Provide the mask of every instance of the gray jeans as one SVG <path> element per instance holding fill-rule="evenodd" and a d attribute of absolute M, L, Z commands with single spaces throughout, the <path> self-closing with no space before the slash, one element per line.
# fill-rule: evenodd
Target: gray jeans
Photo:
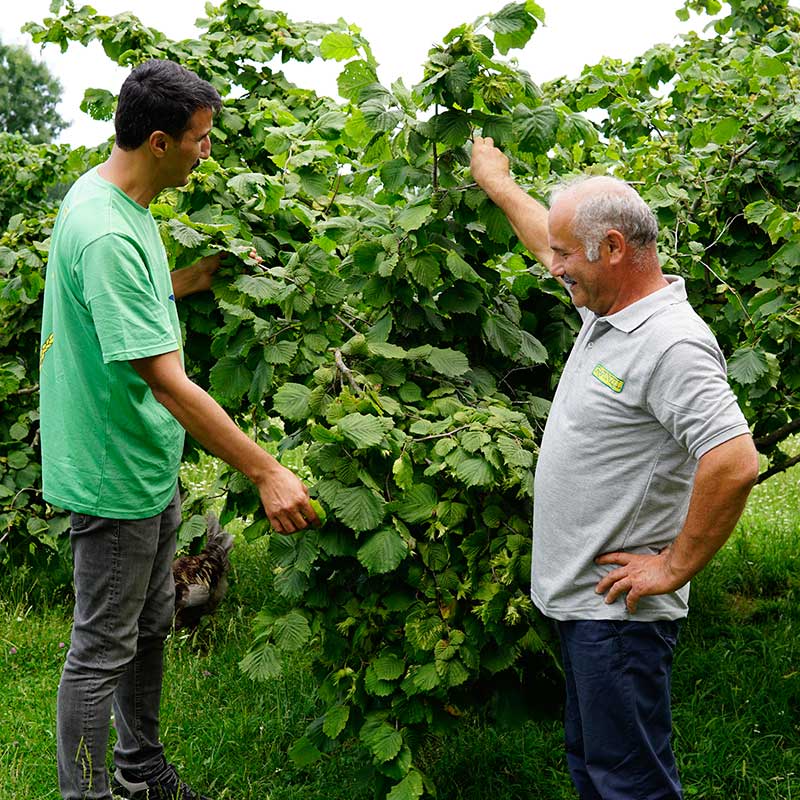
<path fill-rule="evenodd" d="M 58 690 L 57 737 L 59 783 L 64 800 L 110 800 L 106 759 L 112 703 L 117 737 L 113 760 L 118 768 L 143 770 L 161 763 L 164 751 L 159 738 L 159 710 L 162 686 L 164 641 L 170 630 L 174 607 L 174 586 L 171 567 L 175 552 L 175 534 L 181 518 L 178 493 L 160 515 L 138 520 L 117 520 L 72 513 L 71 545 L 74 558 L 75 607 L 70 646 Z"/>

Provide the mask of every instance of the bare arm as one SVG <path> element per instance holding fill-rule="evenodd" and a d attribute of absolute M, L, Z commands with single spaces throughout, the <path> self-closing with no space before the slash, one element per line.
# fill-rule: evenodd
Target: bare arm
<path fill-rule="evenodd" d="M 186 376 L 177 350 L 166 354 L 131 361 L 132 366 L 150 387 L 155 397 L 180 423 L 193 437 L 212 453 L 243 473 L 256 484 L 267 516 L 274 529 L 279 532 L 290 533 L 306 528 L 309 523 L 319 524 L 319 520 L 310 505 L 306 488 L 298 478 L 243 433 L 214 399 Z"/>
<path fill-rule="evenodd" d="M 605 554 L 596 559 L 596 563 L 621 565 L 603 578 L 596 587 L 597 593 L 606 593 L 606 603 L 613 603 L 622 593 L 627 593 L 626 603 L 630 612 L 635 612 L 640 597 L 672 592 L 684 585 L 706 565 L 727 540 L 743 510 L 750 491 L 758 476 L 758 455 L 750 435 L 743 435 L 730 440 L 712 449 L 699 460 L 686 520 L 682 529 L 672 544 L 657 555 L 639 555 L 621 552 Z"/>
<path fill-rule="evenodd" d="M 222 252 L 203 258 L 191 266 L 171 272 L 171 278 L 174 297 L 178 299 L 193 293 L 210 289 L 212 283 L 213 275 L 219 269 Z"/>
<path fill-rule="evenodd" d="M 471 171 L 474 179 L 484 190 L 492 201 L 504 212 L 519 239 L 528 250 L 533 253 L 543 266 L 549 269 L 552 261 L 552 251 L 549 245 L 548 226 L 547 227 L 548 210 L 518 186 L 510 174 L 508 158 L 494 146 L 492 138 L 475 136 L 473 144 L 471 162 Z"/>

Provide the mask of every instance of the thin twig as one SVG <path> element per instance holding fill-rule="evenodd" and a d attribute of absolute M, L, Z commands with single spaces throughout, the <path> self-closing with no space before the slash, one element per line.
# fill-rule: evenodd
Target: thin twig
<path fill-rule="evenodd" d="M 339 314 L 334 314 L 334 317 L 338 322 L 346 327 L 355 334 L 358 335 L 360 332 L 345 320 L 338 315 Z"/>
<path fill-rule="evenodd" d="M 792 421 L 770 433 L 758 438 L 754 440 L 756 447 L 761 448 L 769 447 L 782 441 L 792 434 L 800 429 L 800 418 Z"/>
<path fill-rule="evenodd" d="M 334 352 L 335 358 L 335 362 L 339 373 L 345 377 L 353 390 L 359 395 L 362 391 L 358 384 L 354 378 L 351 370 L 344 363 L 341 351 L 338 347 Z"/>
<path fill-rule="evenodd" d="M 470 427 L 472 423 L 460 427 L 452 430 L 441 434 L 431 435 L 418 438 L 412 439 L 413 442 L 419 442 L 423 441 L 436 439 L 454 435 L 456 433 L 466 429 Z"/>
<path fill-rule="evenodd" d="M 776 465 L 775 465 L 759 475 L 757 481 L 759 484 L 763 482 L 774 475 L 784 471 L 797 464 L 800 463 L 800 455 L 798 455 Z"/>

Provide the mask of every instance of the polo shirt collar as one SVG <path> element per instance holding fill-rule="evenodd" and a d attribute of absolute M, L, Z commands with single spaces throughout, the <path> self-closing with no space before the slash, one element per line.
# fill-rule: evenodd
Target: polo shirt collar
<path fill-rule="evenodd" d="M 622 332 L 630 333 L 641 325 L 657 312 L 664 308 L 687 300 L 684 278 L 678 276 L 670 275 L 665 275 L 668 285 L 648 295 L 615 313 L 598 319 L 606 322 Z"/>

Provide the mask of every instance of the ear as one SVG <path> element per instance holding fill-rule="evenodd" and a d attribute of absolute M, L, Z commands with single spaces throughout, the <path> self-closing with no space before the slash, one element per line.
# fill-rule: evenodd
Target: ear
<path fill-rule="evenodd" d="M 170 138 L 164 131 L 156 130 L 151 133 L 148 139 L 148 145 L 151 153 L 157 158 L 163 158 L 166 154 L 170 145 Z"/>
<path fill-rule="evenodd" d="M 609 263 L 615 266 L 619 264 L 625 257 L 627 250 L 627 243 L 623 235 L 618 231 L 614 229 L 610 229 L 607 233 L 606 240 L 609 256 Z"/>

